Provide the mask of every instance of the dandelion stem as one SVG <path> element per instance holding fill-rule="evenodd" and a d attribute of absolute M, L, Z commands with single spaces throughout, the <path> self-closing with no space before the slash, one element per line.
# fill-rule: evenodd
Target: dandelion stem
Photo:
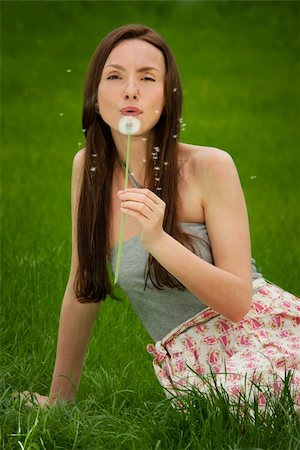
<path fill-rule="evenodd" d="M 121 217 L 121 221 L 119 239 L 117 258 L 115 274 L 114 281 L 114 285 L 116 285 L 118 281 L 118 276 L 119 272 L 121 255 L 123 240 L 124 234 L 125 218 L 125 214 L 126 213 L 122 212 Z M 128 175 L 129 170 L 130 148 L 130 142 L 131 144 L 130 136 L 131 136 L 129 131 L 128 134 L 127 142 L 126 161 L 125 178 L 124 185 L 124 189 L 128 189 Z"/>

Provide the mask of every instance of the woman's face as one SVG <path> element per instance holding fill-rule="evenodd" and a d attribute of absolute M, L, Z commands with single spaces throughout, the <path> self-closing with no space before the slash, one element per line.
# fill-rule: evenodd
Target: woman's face
<path fill-rule="evenodd" d="M 97 102 L 102 119 L 110 126 L 113 135 L 119 132 L 118 126 L 120 118 L 124 115 L 131 115 L 139 119 L 141 124 L 138 135 L 146 135 L 153 128 L 160 118 L 164 103 L 164 91 L 165 65 L 163 53 L 152 45 L 144 41 L 137 39 L 124 40 L 112 50 L 105 64 L 102 74 L 98 89 Z"/>

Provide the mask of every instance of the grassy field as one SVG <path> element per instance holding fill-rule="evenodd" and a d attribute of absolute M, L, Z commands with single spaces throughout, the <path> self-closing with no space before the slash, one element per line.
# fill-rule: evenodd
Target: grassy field
<path fill-rule="evenodd" d="M 83 85 L 88 63 L 95 48 L 109 30 L 126 23 L 143 23 L 157 29 L 169 43 L 177 59 L 184 87 L 184 120 L 187 125 L 181 141 L 222 148 L 232 155 L 238 168 L 248 207 L 251 231 L 253 257 L 266 278 L 296 294 L 300 293 L 299 264 L 300 242 L 297 238 L 299 218 L 299 51 L 299 2 L 245 2 L 137 1 L 86 2 L 1 1 L 1 79 L 1 137 L 2 141 L 1 184 L 2 289 L 1 296 L 1 446 L 6 449 L 165 449 L 300 449 L 299 427 L 287 394 L 279 403 L 272 402 L 267 412 L 241 415 L 229 409 L 225 396 L 205 398 L 196 395 L 184 415 L 173 408 L 165 398 L 152 370 L 151 358 L 145 350 L 149 337 L 127 303 L 105 302 L 96 324 L 87 357 L 76 406 L 56 408 L 50 411 L 29 410 L 17 400 L 10 399 L 11 392 L 26 389 L 46 394 L 49 388 L 53 367 L 60 306 L 68 276 L 70 257 L 70 178 L 73 155 L 84 143 L 81 128 L 81 113 Z"/>

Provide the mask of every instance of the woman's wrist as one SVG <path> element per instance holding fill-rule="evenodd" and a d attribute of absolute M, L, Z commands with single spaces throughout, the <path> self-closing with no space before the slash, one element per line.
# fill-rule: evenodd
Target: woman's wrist
<path fill-rule="evenodd" d="M 169 235 L 162 229 L 160 233 L 153 239 L 149 242 L 145 242 L 141 237 L 141 243 L 148 251 L 150 253 L 155 257 L 154 254 L 156 254 L 159 249 L 163 246 Z"/>
<path fill-rule="evenodd" d="M 69 404 L 75 403 L 76 398 L 75 395 L 65 395 L 65 396 L 60 393 L 50 393 L 48 397 L 47 403 L 49 406 L 53 406 L 59 403 L 60 404 L 64 403 Z"/>

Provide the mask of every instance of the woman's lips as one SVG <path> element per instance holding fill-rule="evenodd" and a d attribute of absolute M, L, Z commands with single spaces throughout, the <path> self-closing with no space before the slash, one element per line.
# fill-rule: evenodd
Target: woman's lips
<path fill-rule="evenodd" d="M 135 107 L 128 107 L 121 109 L 122 116 L 123 115 L 128 116 L 135 116 L 141 114 L 142 112 L 141 110 Z"/>

